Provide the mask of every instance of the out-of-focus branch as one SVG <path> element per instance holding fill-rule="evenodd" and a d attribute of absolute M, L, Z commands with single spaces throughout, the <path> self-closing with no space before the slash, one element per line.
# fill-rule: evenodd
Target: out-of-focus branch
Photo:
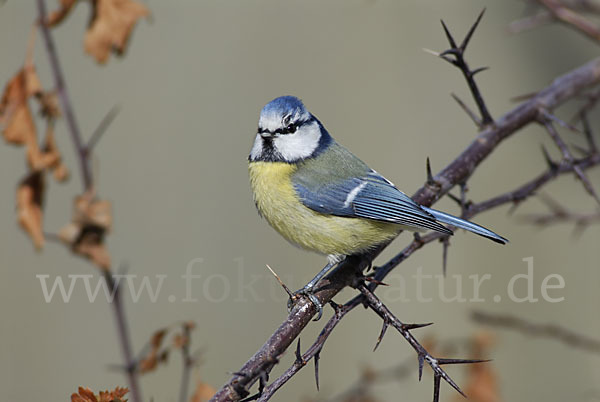
<path fill-rule="evenodd" d="M 547 8 L 556 19 L 576 29 L 595 41 L 600 41 L 600 28 L 594 23 L 560 1 L 558 0 L 536 0 L 542 5 Z"/>
<path fill-rule="evenodd" d="M 541 196 L 540 198 L 549 209 L 549 213 L 528 214 L 520 218 L 524 221 L 542 227 L 554 224 L 563 223 L 571 223 L 575 225 L 575 232 L 578 234 L 582 233 L 585 229 L 591 225 L 600 223 L 600 210 L 593 213 L 580 213 L 572 211 L 561 205 L 559 203 L 548 196 Z"/>
<path fill-rule="evenodd" d="M 93 191 L 94 185 L 91 166 L 89 156 L 88 147 L 84 144 L 83 137 L 79 128 L 67 88 L 66 83 L 57 50 L 50 31 L 46 23 L 47 14 L 45 0 L 37 0 L 39 19 L 38 24 L 43 37 L 56 87 L 56 91 L 59 97 L 67 125 L 79 164 L 84 190 L 88 192 Z M 110 291 L 114 294 L 112 305 L 123 358 L 128 378 L 131 400 L 135 402 L 141 402 L 142 398 L 135 366 L 135 361 L 132 351 L 130 336 L 125 315 L 124 308 L 119 289 L 112 276 L 110 270 L 102 270 L 103 274 Z M 103 132 L 107 126 L 103 124 L 98 132 Z M 92 144 L 96 142 L 96 138 Z"/>
<path fill-rule="evenodd" d="M 546 324 L 538 324 L 515 316 L 504 314 L 494 314 L 481 311 L 474 311 L 471 318 L 477 323 L 499 327 L 501 328 L 512 329 L 527 335 L 554 339 L 573 347 L 596 353 L 600 353 L 600 340 L 591 338 L 574 332 L 570 329 L 562 327 L 552 323 Z"/>
<path fill-rule="evenodd" d="M 67 88 L 65 79 L 56 47 L 49 29 L 46 24 L 46 9 L 45 0 L 37 0 L 39 19 L 38 24 L 43 36 L 55 83 L 57 93 L 61 103 L 62 108 L 79 163 L 84 190 L 91 190 L 93 182 L 92 172 L 81 132 L 78 125 Z"/>

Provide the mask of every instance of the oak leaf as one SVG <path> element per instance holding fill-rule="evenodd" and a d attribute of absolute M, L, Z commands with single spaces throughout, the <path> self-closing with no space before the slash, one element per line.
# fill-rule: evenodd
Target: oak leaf
<path fill-rule="evenodd" d="M 93 18 L 88 29 L 84 42 L 84 46 L 86 51 L 95 58 L 97 62 L 102 63 L 106 62 L 110 55 L 111 51 L 119 55 L 124 52 L 132 30 L 139 19 L 149 15 L 149 10 L 144 5 L 133 0 L 93 0 Z"/>
<path fill-rule="evenodd" d="M 35 246 L 38 250 L 42 248 L 44 243 L 43 224 L 43 212 L 42 212 L 45 186 L 43 172 L 31 172 L 18 186 L 16 200 L 18 221 L 21 226 L 30 236 Z"/>

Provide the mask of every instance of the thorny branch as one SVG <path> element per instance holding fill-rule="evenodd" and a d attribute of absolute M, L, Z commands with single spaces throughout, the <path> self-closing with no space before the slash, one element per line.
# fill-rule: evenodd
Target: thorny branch
<path fill-rule="evenodd" d="M 510 315 L 499 314 L 495 314 L 479 311 L 474 311 L 471 318 L 477 323 L 505 328 L 512 329 L 527 335 L 555 339 L 568 345 L 574 347 L 595 353 L 600 353 L 600 340 L 591 338 L 568 329 L 552 323 L 544 324 L 533 323 L 518 317 Z"/>
<path fill-rule="evenodd" d="M 418 203 L 429 206 L 446 194 L 453 186 L 466 182 L 482 161 L 497 148 L 500 143 L 530 123 L 538 122 L 544 112 L 551 111 L 582 92 L 600 82 L 600 57 L 559 77 L 550 85 L 532 96 L 491 124 L 485 125 L 472 143 L 453 161 L 435 176 L 429 172 L 426 183 L 411 197 Z M 282 355 L 310 321 L 316 312 L 310 300 L 302 299 L 294 306 L 286 319 L 264 344 L 233 376 L 213 397 L 210 401 L 238 401 L 249 394 L 249 388 L 260 379 L 262 393 L 250 398 L 265 401 L 297 372 L 320 353 L 327 338 L 343 317 L 356 306 L 365 303 L 379 283 L 373 282 L 363 287 L 369 291 L 362 293 L 342 306 L 336 306 L 334 315 L 326 324 L 318 338 L 304 354 L 297 353 L 296 361 L 283 375 L 265 387 L 265 380 Z M 582 170 L 600 164 L 600 155 L 595 151 L 582 158 L 555 163 L 547 171 L 513 191 L 479 203 L 465 203 L 463 217 L 468 218 L 486 210 L 508 203 L 517 204 L 536 192 L 540 187 L 559 175 L 572 172 L 575 166 Z M 322 304 L 328 303 L 342 289 L 355 283 L 356 273 L 362 271 L 387 245 L 387 243 L 366 255 L 349 257 L 341 266 L 323 280 L 314 294 Z M 438 233 L 431 233 L 414 240 L 400 253 L 374 272 L 373 280 L 380 281 L 399 264 L 425 245 L 444 236 Z M 439 397 L 439 385 L 443 374 L 438 373 L 434 378 L 434 400 Z M 390 319 L 382 304 L 381 313 Z M 479 90 L 475 87 L 474 97 L 477 101 Z M 375 305 L 376 298 L 370 301 Z"/>
<path fill-rule="evenodd" d="M 38 24 L 43 37 L 56 87 L 56 91 L 60 100 L 69 132 L 72 140 L 79 163 L 83 186 L 85 191 L 91 191 L 94 187 L 91 165 L 89 157 L 89 147 L 84 144 L 84 140 L 78 125 L 70 98 L 57 50 L 49 28 L 46 23 L 47 14 L 45 0 L 37 0 L 39 19 Z M 114 296 L 112 305 L 120 343 L 129 385 L 131 400 L 135 402 L 142 402 L 141 391 L 138 382 L 138 377 L 135 367 L 135 361 L 132 350 L 131 341 L 119 288 L 109 270 L 104 270 L 103 273 L 110 291 Z M 102 133 L 112 118 L 110 113 L 108 120 L 103 123 L 92 137 L 91 147 L 96 143 Z"/>
<path fill-rule="evenodd" d="M 531 0 L 529 4 L 536 4 L 543 8 L 530 15 L 525 17 L 510 24 L 509 31 L 513 33 L 517 33 L 557 21 L 561 22 L 582 33 L 595 41 L 600 41 L 600 27 L 596 25 L 593 21 L 586 17 L 585 14 L 593 15 L 597 16 L 600 12 L 600 4 L 593 0 Z"/>
<path fill-rule="evenodd" d="M 343 317 L 356 307 L 363 304 L 364 300 L 362 295 L 358 295 L 342 306 L 334 305 L 335 313 L 326 324 L 316 340 L 298 360 L 282 375 L 265 388 L 259 401 L 266 401 L 284 384 L 322 350 L 328 337 Z M 512 191 L 508 192 L 478 203 L 467 203 L 463 214 L 463 218 L 471 218 L 480 213 L 499 206 L 509 204 L 517 205 L 537 192 L 539 188 L 560 175 L 570 173 L 570 169 L 564 165 L 560 165 L 555 169 L 551 169 Z M 424 245 L 436 240 L 443 240 L 446 236 L 436 233 L 431 233 L 412 242 L 404 249 L 384 265 L 375 269 L 374 280 L 381 282 L 396 267 Z M 600 153 L 575 162 L 584 170 L 594 166 L 600 165 Z M 379 284 L 376 282 L 369 284 L 369 290 L 374 291 Z"/>
<path fill-rule="evenodd" d="M 581 234 L 586 228 L 595 223 L 600 224 L 600 209 L 593 213 L 580 213 L 572 211 L 561 205 L 550 197 L 542 194 L 539 199 L 549 208 L 549 213 L 529 214 L 520 218 L 524 221 L 539 226 L 546 226 L 559 223 L 570 223 L 574 224 L 574 234 Z"/>
<path fill-rule="evenodd" d="M 595 24 L 559 0 L 536 0 L 542 5 L 547 8 L 554 18 L 580 31 L 590 38 L 595 41 L 600 41 L 600 28 Z"/>

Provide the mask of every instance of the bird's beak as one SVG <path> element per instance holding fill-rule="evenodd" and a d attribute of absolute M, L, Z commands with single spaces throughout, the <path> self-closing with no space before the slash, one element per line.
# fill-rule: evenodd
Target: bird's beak
<path fill-rule="evenodd" d="M 265 132 L 260 132 L 259 135 L 264 139 L 269 138 L 273 138 L 275 136 L 274 133 L 272 133 L 264 131 Z"/>

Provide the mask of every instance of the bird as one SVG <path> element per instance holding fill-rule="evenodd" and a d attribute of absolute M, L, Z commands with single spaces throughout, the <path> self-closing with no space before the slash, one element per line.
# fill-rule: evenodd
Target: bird
<path fill-rule="evenodd" d="M 248 159 L 249 178 L 255 204 L 259 214 L 281 235 L 291 243 L 301 248 L 327 256 L 327 264 L 311 281 L 296 293 L 306 295 L 317 308 L 319 319 L 322 313 L 322 306 L 314 295 L 314 287 L 330 270 L 349 256 L 362 254 L 394 238 L 403 230 L 418 232 L 431 230 L 451 236 L 454 232 L 443 224 L 464 229 L 504 245 L 508 240 L 490 230 L 464 219 L 418 204 L 389 181 L 348 150 L 334 140 L 321 122 L 307 110 L 300 98 L 292 96 L 280 96 L 267 103 L 260 112 L 257 132 Z"/>

